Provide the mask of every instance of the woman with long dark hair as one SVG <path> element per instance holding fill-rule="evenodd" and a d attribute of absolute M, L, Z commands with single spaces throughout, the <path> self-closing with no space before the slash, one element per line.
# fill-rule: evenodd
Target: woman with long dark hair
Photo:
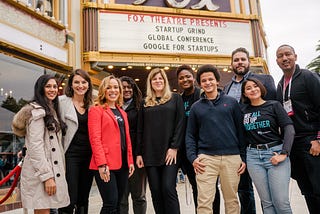
<path fill-rule="evenodd" d="M 243 122 L 247 136 L 247 165 L 248 171 L 257 190 L 262 204 L 263 213 L 268 214 L 292 214 L 289 198 L 289 191 L 290 173 L 291 169 L 289 156 L 291 149 L 295 133 L 292 121 L 280 103 L 280 102 L 272 100 L 264 100 L 263 98 L 267 92 L 264 86 L 259 80 L 252 78 L 247 78 L 243 83 L 241 89 L 242 96 L 241 98 L 244 105 L 241 106 L 244 116 Z"/>
<path fill-rule="evenodd" d="M 69 77 L 65 90 L 65 95 L 59 96 L 61 118 L 66 124 L 68 128 L 66 134 L 63 138 L 63 143 L 66 161 L 66 177 L 68 185 L 68 190 L 70 198 L 70 205 L 66 207 L 59 209 L 59 213 L 64 214 L 87 214 L 88 212 L 89 195 L 93 179 L 93 171 L 89 169 L 92 152 L 89 140 L 88 127 L 88 110 L 92 102 L 92 87 L 91 80 L 87 72 L 81 69 L 77 69 Z"/>
<path fill-rule="evenodd" d="M 62 134 L 65 133 L 66 127 L 59 114 L 58 89 L 58 84 L 54 77 L 50 75 L 43 75 L 38 78 L 34 87 L 34 96 L 33 100 L 16 114 L 13 120 L 13 130 L 16 135 L 25 137 L 25 145 L 27 149 L 22 168 L 21 177 L 21 199 L 23 208 L 34 209 L 34 214 L 50 214 L 50 208 L 59 208 L 69 205 L 69 198 L 65 176 L 64 159 L 64 154 L 62 146 Z"/>

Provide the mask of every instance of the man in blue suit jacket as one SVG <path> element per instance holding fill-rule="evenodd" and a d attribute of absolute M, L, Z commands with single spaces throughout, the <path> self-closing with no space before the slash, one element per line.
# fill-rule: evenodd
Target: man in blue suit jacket
<path fill-rule="evenodd" d="M 241 47 L 236 49 L 232 52 L 231 66 L 235 74 L 230 82 L 225 86 L 224 91 L 227 94 L 235 98 L 240 102 L 241 94 L 241 86 L 244 81 L 248 78 L 255 78 L 261 81 L 267 90 L 267 92 L 263 99 L 268 100 L 276 100 L 276 90 L 274 80 L 271 75 L 261 74 L 257 74 L 250 71 L 250 63 L 249 52 L 244 48 Z M 253 188 L 251 179 L 247 170 L 241 175 L 238 191 L 238 195 L 240 200 L 241 206 L 241 214 L 255 214 L 256 212 L 254 196 Z"/>

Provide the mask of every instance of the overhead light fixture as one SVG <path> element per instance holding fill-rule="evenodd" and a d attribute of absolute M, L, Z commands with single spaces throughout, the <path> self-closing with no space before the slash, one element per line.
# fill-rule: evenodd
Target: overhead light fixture
<path fill-rule="evenodd" d="M 134 79 L 136 82 L 139 82 L 140 80 L 141 79 L 138 78 Z"/>
<path fill-rule="evenodd" d="M 169 70 L 169 68 L 170 67 L 166 66 L 165 65 L 164 70 Z"/>
<path fill-rule="evenodd" d="M 120 69 L 123 71 L 127 70 L 127 68 L 123 67 Z"/>
<path fill-rule="evenodd" d="M 107 68 L 109 69 L 113 69 L 115 67 L 112 65 L 108 65 Z"/>
<path fill-rule="evenodd" d="M 223 68 L 223 71 L 226 72 L 228 71 L 228 68 Z"/>
<path fill-rule="evenodd" d="M 132 69 L 133 67 L 132 66 L 128 66 L 128 69 Z"/>
<path fill-rule="evenodd" d="M 175 88 L 174 87 L 173 92 L 177 92 L 177 89 Z"/>
<path fill-rule="evenodd" d="M 146 69 L 149 70 L 151 69 L 151 66 L 146 66 Z"/>

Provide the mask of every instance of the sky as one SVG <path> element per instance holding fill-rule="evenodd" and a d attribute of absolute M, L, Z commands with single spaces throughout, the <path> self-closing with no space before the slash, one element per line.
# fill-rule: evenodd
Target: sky
<path fill-rule="evenodd" d="M 297 57 L 297 64 L 303 68 L 307 65 L 320 54 L 320 52 L 316 52 L 317 45 L 319 44 L 320 36 L 320 0 L 260 0 L 262 15 L 262 20 L 264 24 L 264 29 L 267 36 L 267 40 L 269 45 L 268 50 L 268 59 L 269 71 L 274 78 L 276 85 L 282 76 L 282 72 L 276 63 L 276 49 L 283 44 L 288 44 L 294 47 Z"/>

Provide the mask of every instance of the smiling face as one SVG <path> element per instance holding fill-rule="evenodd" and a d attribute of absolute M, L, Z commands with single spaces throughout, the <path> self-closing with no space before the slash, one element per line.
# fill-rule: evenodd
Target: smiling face
<path fill-rule="evenodd" d="M 297 59 L 297 56 L 292 48 L 288 46 L 283 46 L 279 48 L 278 49 L 276 53 L 276 61 L 278 65 L 283 71 L 285 73 L 293 73 L 295 69 L 295 63 Z"/>
<path fill-rule="evenodd" d="M 86 95 L 84 94 L 88 91 L 89 85 L 89 84 L 84 78 L 79 75 L 75 75 L 73 78 L 72 83 L 72 87 L 74 94 L 75 95 L 82 96 Z"/>
<path fill-rule="evenodd" d="M 242 52 L 238 52 L 233 55 L 233 56 L 231 65 L 233 70 L 236 75 L 238 75 L 242 76 L 249 72 L 250 67 L 250 63 L 248 58 L 246 54 L 247 53 Z"/>
<path fill-rule="evenodd" d="M 182 70 L 178 75 L 178 83 L 182 90 L 183 89 L 184 91 L 188 90 L 193 89 L 194 85 L 194 82 L 195 80 L 192 74 L 187 70 Z"/>
<path fill-rule="evenodd" d="M 115 105 L 119 98 L 120 94 L 120 86 L 117 80 L 115 79 L 110 79 L 109 83 L 106 88 L 105 91 L 105 96 L 107 104 L 111 107 L 115 107 Z"/>
<path fill-rule="evenodd" d="M 201 87 L 204 91 L 206 95 L 209 99 L 211 98 L 215 98 L 216 95 L 218 91 L 218 86 L 219 82 L 216 79 L 213 72 L 205 72 L 201 74 L 200 79 L 200 85 Z"/>
<path fill-rule="evenodd" d="M 244 96 L 247 97 L 252 103 L 252 101 L 261 99 L 261 91 L 260 87 L 254 82 L 252 81 L 248 81 L 245 83 L 244 90 Z"/>
<path fill-rule="evenodd" d="M 58 86 L 56 81 L 54 80 L 56 79 L 49 79 L 44 88 L 44 92 L 45 96 L 49 101 L 53 101 L 56 97 L 58 94 Z"/>
<path fill-rule="evenodd" d="M 153 90 L 154 90 L 157 95 L 162 94 L 163 91 L 165 86 L 164 85 L 165 82 L 163 77 L 162 77 L 161 73 L 157 73 L 151 80 L 151 86 Z"/>
<path fill-rule="evenodd" d="M 133 89 L 131 84 L 130 84 L 126 81 L 122 81 L 123 91 L 123 95 L 124 101 L 126 101 L 130 100 L 133 96 Z"/>

